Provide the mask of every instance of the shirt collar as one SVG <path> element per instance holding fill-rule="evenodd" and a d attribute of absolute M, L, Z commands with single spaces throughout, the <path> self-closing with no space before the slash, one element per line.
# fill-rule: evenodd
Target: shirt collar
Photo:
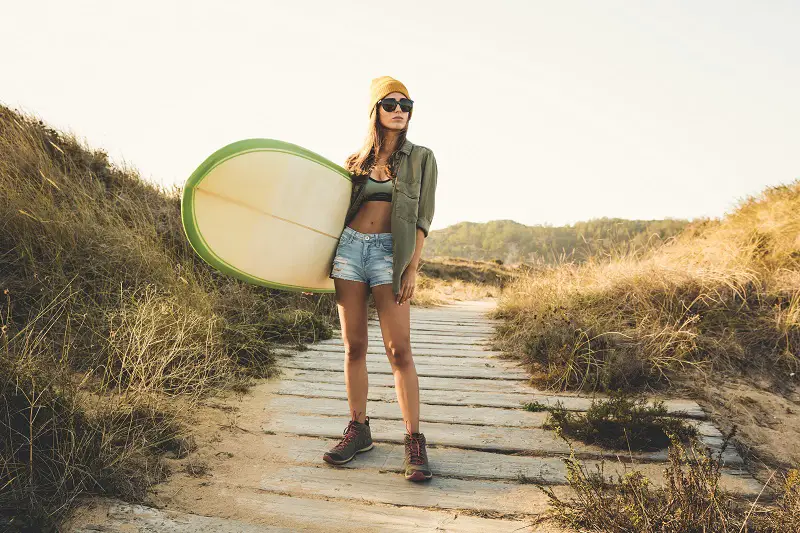
<path fill-rule="evenodd" d="M 406 155 L 410 155 L 411 151 L 412 151 L 413 143 L 412 143 L 406 138 L 403 145 L 400 150 L 402 152 L 406 154 Z"/>

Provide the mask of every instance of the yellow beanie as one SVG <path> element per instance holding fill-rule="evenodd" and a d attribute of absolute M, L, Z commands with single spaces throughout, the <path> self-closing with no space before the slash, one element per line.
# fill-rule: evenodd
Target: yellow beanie
<path fill-rule="evenodd" d="M 400 92 L 410 99 L 409 93 L 404 84 L 397 80 L 389 76 L 381 76 L 372 80 L 370 87 L 370 117 L 371 117 L 378 101 L 387 95 L 393 92 Z M 413 107 L 409 114 L 409 121 L 413 112 Z"/>

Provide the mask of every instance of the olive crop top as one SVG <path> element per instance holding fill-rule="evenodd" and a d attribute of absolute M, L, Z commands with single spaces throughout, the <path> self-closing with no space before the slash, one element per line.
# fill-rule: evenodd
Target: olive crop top
<path fill-rule="evenodd" d="M 374 179 L 370 176 L 366 182 L 364 191 L 365 197 L 365 201 L 385 201 L 392 202 L 393 183 L 391 179 L 383 181 L 379 181 Z"/>

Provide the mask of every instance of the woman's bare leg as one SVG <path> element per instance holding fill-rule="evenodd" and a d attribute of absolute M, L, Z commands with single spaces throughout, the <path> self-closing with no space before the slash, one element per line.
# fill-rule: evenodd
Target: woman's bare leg
<path fill-rule="evenodd" d="M 396 303 L 390 283 L 374 286 L 372 291 L 379 317 L 380 325 L 387 355 L 393 372 L 397 396 L 408 434 L 419 432 L 420 403 L 419 396 L 419 381 L 412 355 L 410 340 L 410 307 L 407 303 L 401 306 Z"/>
<path fill-rule="evenodd" d="M 368 389 L 368 377 L 366 361 L 366 356 L 368 343 L 367 314 L 367 303 L 368 287 L 366 283 L 355 281 L 333 278 L 336 291 L 336 298 L 345 353 L 344 368 L 345 382 L 351 419 L 361 423 L 365 423 Z"/>

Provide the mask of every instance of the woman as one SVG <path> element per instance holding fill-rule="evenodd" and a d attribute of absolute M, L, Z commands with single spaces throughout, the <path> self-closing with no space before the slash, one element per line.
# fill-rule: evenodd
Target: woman
<path fill-rule="evenodd" d="M 408 300 L 413 297 L 422 247 L 433 217 L 437 167 L 433 152 L 424 146 L 415 145 L 405 138 L 414 105 L 405 86 L 394 78 L 383 76 L 372 80 L 370 91 L 370 122 L 369 133 L 361 150 L 348 158 L 344 167 L 352 174 L 353 186 L 350 205 L 331 269 L 345 350 L 345 380 L 351 419 L 340 442 L 322 456 L 327 463 L 340 464 L 353 460 L 356 453 L 372 449 L 373 445 L 366 409 L 368 386 L 366 359 L 368 341 L 367 314 L 367 297 L 371 290 L 375 302 L 386 352 L 393 372 L 397 397 L 405 424 L 405 479 L 419 481 L 433 477 L 428 462 L 425 437 L 419 430 L 419 385 L 410 345 L 410 314 Z"/>

